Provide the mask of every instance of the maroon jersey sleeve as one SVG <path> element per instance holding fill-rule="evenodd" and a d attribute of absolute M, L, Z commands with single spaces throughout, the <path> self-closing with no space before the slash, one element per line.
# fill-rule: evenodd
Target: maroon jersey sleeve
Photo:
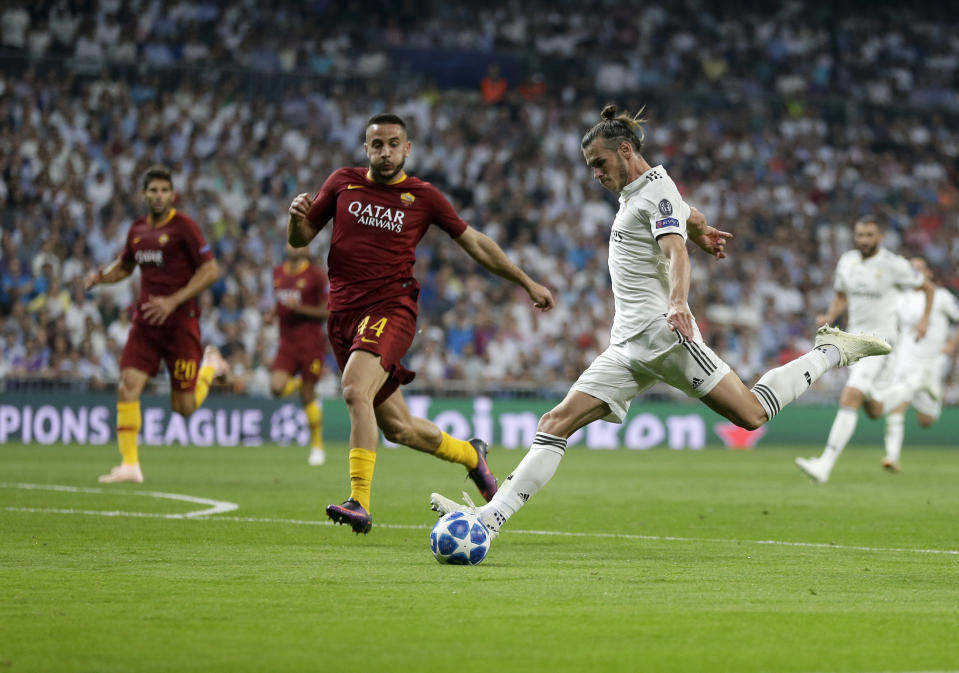
<path fill-rule="evenodd" d="M 438 226 L 453 238 L 457 238 L 463 234 L 468 226 L 466 222 L 459 217 L 452 205 L 439 190 L 434 187 L 430 186 L 430 196 L 432 204 L 432 223 Z"/>
<path fill-rule="evenodd" d="M 306 220 L 319 232 L 334 216 L 336 208 L 337 187 L 343 182 L 343 169 L 338 169 L 328 177 L 314 199 Z"/>

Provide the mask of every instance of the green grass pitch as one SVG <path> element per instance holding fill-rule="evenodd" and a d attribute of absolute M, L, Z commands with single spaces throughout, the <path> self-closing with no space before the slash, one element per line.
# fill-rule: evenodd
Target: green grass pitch
<path fill-rule="evenodd" d="M 794 456 L 819 452 L 764 448 L 752 451 L 569 451 L 554 480 L 512 520 L 481 567 L 440 567 L 428 552 L 429 492 L 474 492 L 460 468 L 405 449 L 381 449 L 374 482 L 374 530 L 365 538 L 326 523 L 322 508 L 347 496 L 346 448 L 330 446 L 328 465 L 311 469 L 302 448 L 142 448 L 141 458 L 147 480 L 143 485 L 99 486 L 95 479 L 118 459 L 114 447 L 43 447 L 6 444 L 0 452 L 0 672 L 319 671 L 325 673 L 575 671 L 868 673 L 959 670 L 959 451 L 947 449 L 906 451 L 902 474 L 888 475 L 879 468 L 880 449 L 848 449 L 827 486 L 812 486 L 792 464 Z M 156 492 L 238 504 L 237 510 L 203 517 L 175 517 L 211 507 L 209 503 L 149 495 Z M 493 450 L 489 461 L 501 477 L 516 465 L 524 452 Z"/>

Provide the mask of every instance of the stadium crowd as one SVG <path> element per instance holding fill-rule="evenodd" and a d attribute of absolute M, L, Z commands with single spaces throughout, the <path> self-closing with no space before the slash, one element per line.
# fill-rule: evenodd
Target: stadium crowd
<path fill-rule="evenodd" d="M 851 247 L 850 224 L 863 213 L 878 213 L 889 222 L 886 247 L 927 257 L 943 285 L 959 291 L 959 123 L 959 42 L 954 37 L 957 17 L 861 12 L 834 21 L 827 11 L 789 2 L 754 15 L 723 3 L 685 1 L 681 11 L 650 5 L 632 14 L 597 3 L 493 2 L 475 16 L 456 3 L 380 3 L 390 11 L 337 12 L 337 3 L 256 2 L 62 1 L 6 6 L 0 18 L 0 260 L 0 378 L 8 383 L 38 379 L 104 387 L 115 382 L 137 280 L 84 292 L 82 275 L 119 254 L 130 222 L 143 212 L 138 173 L 152 162 L 171 165 L 180 206 L 201 224 L 224 273 L 201 298 L 203 339 L 220 347 L 233 368 L 235 389 L 265 395 L 278 333 L 262 319 L 274 303 L 271 268 L 283 259 L 287 209 L 294 194 L 315 189 L 337 166 L 365 164 L 360 135 L 369 115 L 387 108 L 409 119 L 414 148 L 407 171 L 440 186 L 466 220 L 498 241 L 516 261 L 555 291 L 559 306 L 547 315 L 533 315 L 523 292 L 478 270 L 467 256 L 432 233 L 421 243 L 416 271 L 422 285 L 420 331 L 410 356 L 418 385 L 438 390 L 563 390 L 607 344 L 613 304 L 604 255 L 616 203 L 590 180 L 578 143 L 607 99 L 634 110 L 645 103 L 649 118 L 646 157 L 667 167 L 685 197 L 719 227 L 735 233 L 730 259 L 719 263 L 694 252 L 691 305 L 707 340 L 746 380 L 810 347 L 814 315 L 828 305 L 836 259 Z M 479 54 L 496 69 L 425 75 L 414 66 L 424 52 L 438 58 L 456 52 Z M 323 261 L 329 226 L 314 245 L 314 258 Z M 821 391 L 833 394 L 842 380 L 825 376 Z M 503 77 L 500 90 L 480 87 L 483 78 Z M 323 385 L 336 386 L 333 364 Z M 275 30 L 255 30 L 266 19 Z"/>

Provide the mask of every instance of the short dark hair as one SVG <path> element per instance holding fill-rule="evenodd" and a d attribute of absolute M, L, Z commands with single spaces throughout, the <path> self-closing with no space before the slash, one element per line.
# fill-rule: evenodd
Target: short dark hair
<path fill-rule="evenodd" d="M 583 137 L 580 148 L 585 149 L 598 138 L 605 138 L 608 149 L 614 149 L 620 146 L 623 141 L 629 142 L 636 152 L 641 152 L 645 134 L 641 126 L 647 120 L 641 116 L 645 108 L 641 108 L 635 116 L 631 117 L 627 111 L 617 116 L 617 107 L 611 104 L 604 107 L 601 114 L 603 120 L 590 129 Z"/>
<path fill-rule="evenodd" d="M 371 117 L 367 122 L 366 129 L 375 124 L 396 124 L 403 128 L 404 132 L 407 132 L 407 127 L 405 121 L 397 115 L 392 113 L 380 113 Z"/>
<path fill-rule="evenodd" d="M 143 190 L 147 189 L 150 183 L 154 180 L 163 180 L 169 183 L 173 188 L 172 174 L 171 170 L 167 167 L 163 165 L 156 164 L 151 166 L 144 172 L 142 180 Z"/>
<path fill-rule="evenodd" d="M 869 214 L 856 220 L 855 225 L 862 224 L 874 224 L 880 232 L 884 232 L 886 228 L 883 219 L 876 215 Z"/>

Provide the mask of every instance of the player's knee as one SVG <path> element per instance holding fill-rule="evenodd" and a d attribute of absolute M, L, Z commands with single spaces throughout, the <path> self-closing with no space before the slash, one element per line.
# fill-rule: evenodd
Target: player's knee
<path fill-rule="evenodd" d="M 197 409 L 195 401 L 184 399 L 175 399 L 171 401 L 171 407 L 173 411 L 185 417 L 191 416 Z"/>
<path fill-rule="evenodd" d="M 866 400 L 863 404 L 863 409 L 869 418 L 873 419 L 877 419 L 881 417 L 883 413 L 883 405 L 875 400 Z"/>
<path fill-rule="evenodd" d="M 348 408 L 355 408 L 372 403 L 369 397 L 361 387 L 347 383 L 343 385 L 342 394 L 343 398 Z"/>
<path fill-rule="evenodd" d="M 281 385 L 271 384 L 270 389 L 271 395 L 274 397 L 281 397 L 286 385 Z"/>
<path fill-rule="evenodd" d="M 923 428 L 929 428 L 934 424 L 936 419 L 933 417 L 920 414 L 917 419 L 919 425 Z"/>

